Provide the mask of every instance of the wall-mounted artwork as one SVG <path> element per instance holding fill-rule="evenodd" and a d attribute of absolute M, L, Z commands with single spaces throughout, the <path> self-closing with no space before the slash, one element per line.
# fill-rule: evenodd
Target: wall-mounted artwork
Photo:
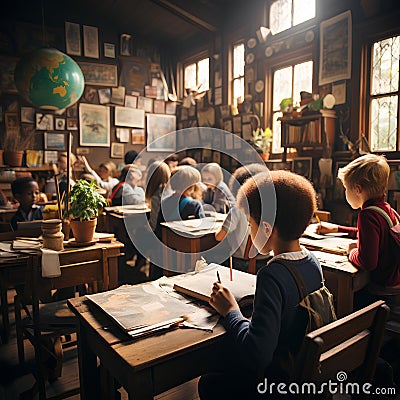
<path fill-rule="evenodd" d="M 120 37 L 120 55 L 125 56 L 131 56 L 132 54 L 132 35 L 128 34 L 121 34 Z"/>
<path fill-rule="evenodd" d="M 300 157 L 293 159 L 293 162 L 292 169 L 294 173 L 301 175 L 309 179 L 311 179 L 312 175 L 312 157 Z"/>
<path fill-rule="evenodd" d="M 134 144 L 145 144 L 145 130 L 143 129 L 132 129 L 131 132 L 131 143 Z"/>
<path fill-rule="evenodd" d="M 54 133 L 44 132 L 44 146 L 45 150 L 65 150 L 65 134 L 63 133 Z"/>
<path fill-rule="evenodd" d="M 87 146 L 110 147 L 110 111 L 108 107 L 99 105 L 81 103 L 79 109 L 80 137 L 80 146 Z"/>
<path fill-rule="evenodd" d="M 114 122 L 116 126 L 121 126 L 139 128 L 145 128 L 145 114 L 144 110 L 135 109 L 126 107 L 122 107 L 116 106 L 115 109 Z"/>
<path fill-rule="evenodd" d="M 66 53 L 70 55 L 81 56 L 81 42 L 80 25 L 76 23 L 66 22 L 65 23 L 65 33 L 66 49 Z"/>
<path fill-rule="evenodd" d="M 116 54 L 115 53 L 115 44 L 109 43 L 104 43 L 104 57 L 111 58 L 115 58 Z"/>
<path fill-rule="evenodd" d="M 144 94 L 144 86 L 148 84 L 150 80 L 150 66 L 147 60 L 137 57 L 131 57 L 130 59 L 121 59 L 120 85 L 125 87 L 127 92 L 132 91 L 137 91 L 141 94 Z"/>
<path fill-rule="evenodd" d="M 123 158 L 125 153 L 124 146 L 124 144 L 122 143 L 113 142 L 112 144 L 111 142 L 111 155 L 110 153 L 111 158 Z"/>
<path fill-rule="evenodd" d="M 352 34 L 351 11 L 347 11 L 323 22 L 320 25 L 320 56 L 319 79 L 319 85 L 323 85 L 328 83 L 351 78 L 351 60 Z"/>
<path fill-rule="evenodd" d="M 84 56 L 87 57 L 99 59 L 99 53 L 98 32 L 98 28 L 93 26 L 91 26 L 83 25 L 84 50 Z"/>
<path fill-rule="evenodd" d="M 85 62 L 79 62 L 79 65 L 84 75 L 86 85 L 111 86 L 118 86 L 118 82 L 117 65 L 113 64 L 101 64 Z"/>
<path fill-rule="evenodd" d="M 54 115 L 52 114 L 48 114 L 36 113 L 36 129 L 39 130 L 54 130 Z"/>
<path fill-rule="evenodd" d="M 159 114 L 147 114 L 147 151 L 170 151 L 172 152 L 176 150 L 176 117 L 171 115 Z"/>

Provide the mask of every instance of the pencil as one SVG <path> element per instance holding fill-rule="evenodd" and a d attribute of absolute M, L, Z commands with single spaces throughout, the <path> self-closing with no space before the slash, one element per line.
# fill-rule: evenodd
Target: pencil
<path fill-rule="evenodd" d="M 232 257 L 230 257 L 230 281 L 233 281 L 233 264 L 232 266 L 233 262 Z"/>
<path fill-rule="evenodd" d="M 319 217 L 317 216 L 319 215 L 315 215 L 315 217 L 319 225 L 321 225 L 321 221 Z"/>
<path fill-rule="evenodd" d="M 221 280 L 220 277 L 218 270 L 216 273 L 217 275 L 218 283 L 221 284 Z"/>

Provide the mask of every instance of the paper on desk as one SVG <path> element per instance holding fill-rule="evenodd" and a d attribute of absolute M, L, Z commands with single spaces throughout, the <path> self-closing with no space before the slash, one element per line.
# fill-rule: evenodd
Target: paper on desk
<path fill-rule="evenodd" d="M 41 248 L 42 256 L 42 277 L 47 278 L 59 277 L 61 274 L 59 255 L 57 251 Z"/>
<path fill-rule="evenodd" d="M 31 240 L 27 238 L 28 239 L 18 239 L 13 241 L 12 246 L 13 250 L 37 250 L 41 248 L 42 247 L 42 243 L 35 238 Z"/>

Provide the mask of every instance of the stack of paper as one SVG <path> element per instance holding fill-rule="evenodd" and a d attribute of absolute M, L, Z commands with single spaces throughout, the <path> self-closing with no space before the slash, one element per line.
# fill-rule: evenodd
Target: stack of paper
<path fill-rule="evenodd" d="M 13 241 L 12 245 L 12 249 L 17 251 L 22 250 L 40 250 L 42 246 L 42 243 L 37 239 L 33 238 L 31 239 L 27 238 L 25 239 L 18 239 Z"/>

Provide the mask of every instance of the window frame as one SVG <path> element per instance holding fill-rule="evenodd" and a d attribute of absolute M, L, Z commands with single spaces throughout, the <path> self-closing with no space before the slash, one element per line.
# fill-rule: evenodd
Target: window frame
<path fill-rule="evenodd" d="M 397 94 L 398 101 L 397 108 L 397 133 L 396 146 L 394 150 L 376 150 L 371 152 L 379 154 L 382 153 L 388 153 L 392 154 L 400 151 L 400 75 L 399 78 L 399 83 L 397 91 L 381 94 L 371 95 L 372 75 L 372 67 L 373 47 L 374 43 L 397 36 L 400 36 L 400 29 L 372 36 L 367 39 L 362 47 L 362 56 L 360 80 L 362 82 L 361 76 L 365 76 L 364 85 L 361 84 L 360 91 L 360 132 L 364 134 L 371 148 L 371 126 L 370 124 L 372 99 L 375 99 L 389 96 Z"/>
<path fill-rule="evenodd" d="M 242 38 L 240 40 L 233 42 L 231 46 L 231 53 L 230 72 L 231 70 L 230 79 L 230 104 L 233 105 L 235 104 L 234 91 L 234 85 L 236 80 L 243 80 L 243 97 L 244 97 L 246 93 L 245 92 L 246 88 L 245 83 L 245 67 L 246 63 L 245 61 L 246 49 L 245 42 Z M 244 61 L 243 75 L 238 75 L 236 78 L 234 75 L 234 51 L 236 46 L 241 46 L 239 45 L 243 45 L 243 63 Z M 244 101 L 244 98 L 241 100 Z"/>
<path fill-rule="evenodd" d="M 206 59 L 209 61 L 208 78 L 209 88 L 205 89 L 199 91 L 202 92 L 209 90 L 211 86 L 211 78 L 210 73 L 211 63 L 211 59 L 207 52 L 207 54 L 202 53 L 198 55 L 186 60 L 182 62 L 182 93 L 184 93 L 186 89 L 185 86 L 185 68 L 192 64 L 195 64 L 196 68 L 196 86 L 198 86 L 199 69 L 198 64 L 202 61 Z"/>

